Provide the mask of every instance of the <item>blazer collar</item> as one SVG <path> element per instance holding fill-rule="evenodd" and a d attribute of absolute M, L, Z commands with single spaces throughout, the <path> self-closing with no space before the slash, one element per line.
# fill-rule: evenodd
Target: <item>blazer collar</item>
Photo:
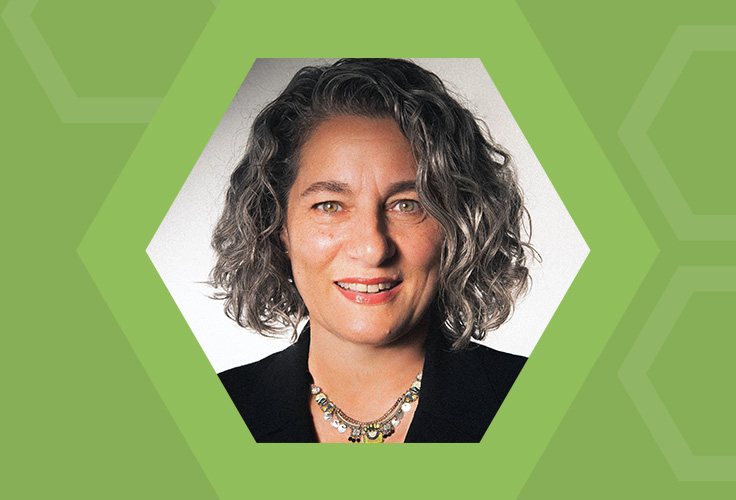
<path fill-rule="evenodd" d="M 472 355 L 473 345 L 460 352 L 451 351 L 450 344 L 438 327 L 429 332 L 427 340 L 421 392 L 405 442 L 480 442 L 502 400 L 494 392 L 479 358 Z M 270 363 L 255 387 L 253 405 L 261 401 L 269 407 L 262 410 L 269 413 L 252 432 L 257 442 L 317 442 L 316 434 L 310 410 L 312 377 L 308 370 L 308 360 L 310 340 L 310 330 L 307 324 L 296 343 L 279 354 L 279 362 Z"/>

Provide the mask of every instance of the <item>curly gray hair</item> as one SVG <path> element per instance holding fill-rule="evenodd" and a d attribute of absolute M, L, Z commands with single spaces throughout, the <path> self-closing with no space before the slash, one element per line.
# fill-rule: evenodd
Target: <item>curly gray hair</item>
<path fill-rule="evenodd" d="M 472 337 L 479 340 L 508 320 L 518 295 L 527 289 L 530 279 L 526 261 L 536 253 L 522 237 L 524 222 L 528 217 L 509 155 L 495 142 L 482 124 L 450 94 L 438 76 L 409 61 L 390 59 L 344 59 L 326 67 L 304 67 L 293 78 L 284 91 L 261 111 L 254 121 L 244 156 L 231 176 L 224 211 L 214 231 L 212 245 L 219 257 L 209 279 L 218 290 L 214 296 L 223 300 L 226 314 L 241 326 L 251 328 L 264 335 L 274 336 L 289 330 L 296 336 L 298 323 L 309 314 L 291 278 L 290 263 L 279 237 L 285 221 L 288 194 L 296 176 L 300 149 L 316 126 L 331 116 L 344 115 L 393 118 L 410 143 L 417 166 L 417 192 L 421 205 L 444 229 L 438 296 L 434 308 L 456 350 L 467 346 Z"/>

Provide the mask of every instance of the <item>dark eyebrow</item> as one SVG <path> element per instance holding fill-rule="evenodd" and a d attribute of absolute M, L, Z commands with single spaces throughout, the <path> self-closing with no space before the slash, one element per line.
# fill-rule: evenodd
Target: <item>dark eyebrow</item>
<path fill-rule="evenodd" d="M 345 183 L 334 181 L 320 181 L 322 182 L 317 182 L 311 185 L 301 193 L 300 197 L 304 197 L 319 192 L 328 192 L 340 194 L 351 194 L 352 192 L 349 186 Z"/>
<path fill-rule="evenodd" d="M 353 193 L 348 184 L 336 181 L 321 181 L 312 184 L 305 190 L 301 193 L 300 197 L 304 197 L 316 193 L 325 192 L 349 195 Z M 416 184 L 414 180 L 408 180 L 395 183 L 391 185 L 388 190 L 386 196 L 389 197 L 399 193 L 416 190 Z"/>
<path fill-rule="evenodd" d="M 409 191 L 416 191 L 416 184 L 415 180 L 408 180 L 392 184 L 389 188 L 387 193 L 387 197 L 390 197 L 396 194 Z"/>

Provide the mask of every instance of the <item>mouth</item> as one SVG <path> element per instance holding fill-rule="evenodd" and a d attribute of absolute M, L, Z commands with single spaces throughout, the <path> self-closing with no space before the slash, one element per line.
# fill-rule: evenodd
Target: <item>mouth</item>
<path fill-rule="evenodd" d="M 373 294 L 379 293 L 393 289 L 401 283 L 400 281 L 384 281 L 369 284 L 364 282 L 342 281 L 338 281 L 334 283 L 343 290 L 362 293 Z"/>
<path fill-rule="evenodd" d="M 376 305 L 385 303 L 391 301 L 398 294 L 403 282 L 400 280 L 395 280 L 388 278 L 373 278 L 369 279 L 363 278 L 352 278 L 333 282 L 337 289 L 345 298 L 354 303 L 366 305 Z"/>

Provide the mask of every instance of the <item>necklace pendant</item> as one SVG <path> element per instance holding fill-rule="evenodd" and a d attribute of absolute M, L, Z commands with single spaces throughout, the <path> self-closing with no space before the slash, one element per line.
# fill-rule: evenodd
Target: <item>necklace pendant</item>
<path fill-rule="evenodd" d="M 364 443 L 382 443 L 384 440 L 384 436 L 379 427 L 379 426 L 374 424 L 366 427 L 364 431 L 363 440 Z"/>

